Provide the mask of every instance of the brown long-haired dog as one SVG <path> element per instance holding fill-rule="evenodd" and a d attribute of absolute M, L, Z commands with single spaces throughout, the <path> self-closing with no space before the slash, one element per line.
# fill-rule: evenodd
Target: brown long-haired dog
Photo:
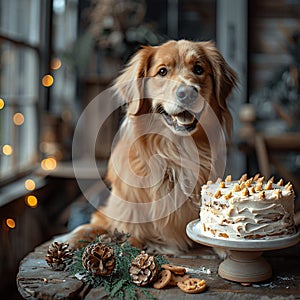
<path fill-rule="evenodd" d="M 218 173 L 214 164 L 227 158 L 217 155 L 224 145 L 219 139 L 222 135 L 222 127 L 228 135 L 231 127 L 231 118 L 226 101 L 237 81 L 235 72 L 230 68 L 212 42 L 194 42 L 181 40 L 171 41 L 156 47 L 148 46 L 144 47 L 135 54 L 125 69 L 115 82 L 114 87 L 117 95 L 127 102 L 127 112 L 120 131 L 119 138 L 112 152 L 108 167 L 107 179 L 111 187 L 111 193 L 106 205 L 93 214 L 90 223 L 81 226 L 71 233 L 69 241 L 73 247 L 81 239 L 93 238 L 98 234 L 116 229 L 130 234 L 134 245 L 162 252 L 175 253 L 187 250 L 192 244 L 185 231 L 187 223 L 199 217 L 200 193 L 201 187 L 206 181 L 224 175 Z"/>

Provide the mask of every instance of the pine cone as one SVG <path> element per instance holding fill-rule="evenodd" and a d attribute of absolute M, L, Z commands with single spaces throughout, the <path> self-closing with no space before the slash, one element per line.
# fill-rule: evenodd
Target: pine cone
<path fill-rule="evenodd" d="M 57 270 L 61 271 L 65 269 L 66 265 L 70 263 L 72 259 L 73 253 L 68 249 L 69 245 L 68 243 L 63 243 L 55 242 L 50 245 L 46 255 L 45 259 L 48 264 L 53 270 Z"/>
<path fill-rule="evenodd" d="M 96 243 L 96 244 L 89 245 L 86 247 L 82 256 L 82 264 L 85 269 L 90 272 L 94 275 L 101 275 L 103 276 L 111 274 L 114 269 L 115 265 L 115 259 L 114 252 L 112 248 L 106 245 L 100 243 Z"/>
<path fill-rule="evenodd" d="M 144 286 L 149 284 L 154 281 L 157 277 L 158 271 L 158 266 L 154 257 L 155 256 L 150 256 L 144 251 L 142 251 L 131 263 L 130 269 L 129 270 L 130 276 L 133 282 L 139 286 Z"/>

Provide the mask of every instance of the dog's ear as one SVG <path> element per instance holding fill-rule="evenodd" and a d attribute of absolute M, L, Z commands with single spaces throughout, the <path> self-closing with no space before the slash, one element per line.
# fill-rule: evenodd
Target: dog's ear
<path fill-rule="evenodd" d="M 231 130 L 231 117 L 227 105 L 226 100 L 230 94 L 237 83 L 237 76 L 235 72 L 227 63 L 219 51 L 218 51 L 213 42 L 201 42 L 201 48 L 204 52 L 212 68 L 214 85 L 214 90 L 215 96 L 220 108 L 221 108 L 223 117 L 226 124 L 226 129 L 229 134 Z"/>
<path fill-rule="evenodd" d="M 151 62 L 151 58 L 154 52 L 155 47 L 148 46 L 144 46 L 132 57 L 120 76 L 115 80 L 113 88 L 114 88 L 118 95 L 122 97 L 128 105 L 127 113 L 131 115 L 137 115 L 141 111 L 143 104 L 143 78 L 147 77 L 147 72 L 150 66 Z"/>

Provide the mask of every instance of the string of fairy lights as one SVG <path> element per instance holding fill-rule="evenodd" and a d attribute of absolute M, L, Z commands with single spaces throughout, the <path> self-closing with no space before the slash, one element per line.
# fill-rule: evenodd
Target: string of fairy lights
<path fill-rule="evenodd" d="M 26 195 L 24 199 L 26 205 L 31 208 L 36 208 L 38 205 L 38 199 L 34 192 L 37 188 L 37 184 L 33 178 L 25 178 L 24 181 L 24 187 L 27 191 Z M 40 165 L 43 170 L 47 172 L 54 170 L 57 166 L 57 162 L 56 158 L 52 156 L 49 156 L 41 160 Z M 0 230 L 8 231 L 13 229 L 17 226 L 14 218 L 10 216 L 3 219 L 1 224 L 0 222 Z M 22 126 L 26 120 L 24 115 L 20 112 L 13 113 L 12 120 L 14 126 Z M 0 154 L 8 157 L 14 154 L 14 147 L 10 144 L 6 143 L 1 146 L 0 150 Z M 54 84 L 54 77 L 50 74 L 46 74 L 41 78 L 41 83 L 44 87 L 49 88 Z M 57 70 L 61 68 L 62 63 L 59 58 L 53 58 L 51 61 L 50 68 L 53 70 Z M 6 105 L 6 101 L 0 97 L 0 111 L 5 109 Z"/>

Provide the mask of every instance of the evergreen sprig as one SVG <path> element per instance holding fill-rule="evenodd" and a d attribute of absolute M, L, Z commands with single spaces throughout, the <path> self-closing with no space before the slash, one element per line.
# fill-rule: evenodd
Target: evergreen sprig
<path fill-rule="evenodd" d="M 110 299 L 137 299 L 137 291 L 141 291 L 147 299 L 154 299 L 153 297 L 145 287 L 139 287 L 132 282 L 129 272 L 129 268 L 132 260 L 139 254 L 141 253 L 141 250 L 130 245 L 128 234 L 125 237 L 125 242 L 115 242 L 117 241 L 105 242 L 101 241 L 101 236 L 88 245 L 100 242 L 104 243 L 113 248 L 116 261 L 116 265 L 114 271 L 108 276 L 96 276 L 86 271 L 82 264 L 82 256 L 85 248 L 74 251 L 73 257 L 73 261 L 68 269 L 72 275 L 79 274 L 83 276 L 83 280 L 89 284 L 94 288 L 99 287 L 103 287 L 105 291 L 109 296 Z M 156 255 L 155 258 L 159 268 L 163 263 L 168 263 L 167 259 L 160 255 Z"/>

